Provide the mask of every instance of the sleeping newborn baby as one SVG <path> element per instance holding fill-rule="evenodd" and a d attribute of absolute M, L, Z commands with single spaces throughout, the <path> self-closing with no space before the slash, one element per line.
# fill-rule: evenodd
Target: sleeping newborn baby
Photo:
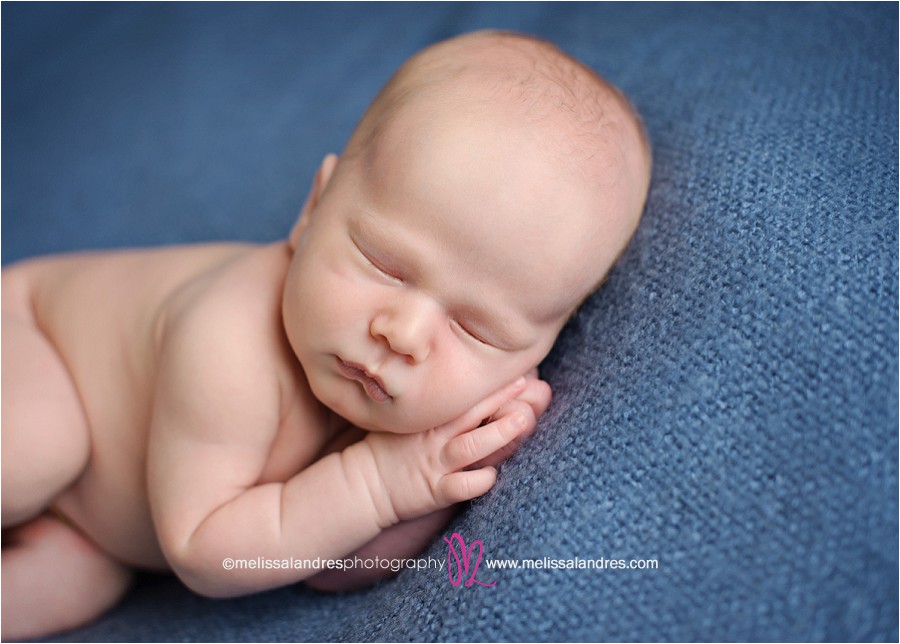
<path fill-rule="evenodd" d="M 597 288 L 636 228 L 648 187 L 651 155 L 640 122 L 622 95 L 586 67 L 547 43 L 515 34 L 481 31 L 431 46 L 405 63 L 371 104 L 340 157 L 326 155 L 288 240 L 270 245 L 205 245 L 39 258 L 9 267 L 2 274 L 2 416 L 3 636 L 22 638 L 76 626 L 105 611 L 126 591 L 132 568 L 171 570 L 198 593 L 224 598 L 305 580 L 318 588 L 345 588 L 373 582 L 374 578 L 292 569 L 224 570 L 224 558 L 335 559 L 359 552 L 399 558 L 420 552 L 439 532 L 455 505 L 488 492 L 496 480 L 496 467 L 530 433 L 550 402 L 550 390 L 535 370 L 578 305 Z"/>

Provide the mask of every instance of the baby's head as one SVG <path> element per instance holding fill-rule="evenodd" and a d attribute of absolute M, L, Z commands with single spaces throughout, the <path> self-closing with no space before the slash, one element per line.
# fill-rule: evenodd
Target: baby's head
<path fill-rule="evenodd" d="M 602 281 L 636 229 L 651 174 L 649 147 L 636 115 L 620 93 L 587 68 L 548 43 L 513 34 L 480 31 L 431 46 L 405 63 L 371 104 L 340 158 L 326 156 L 289 242 L 294 256 L 285 286 L 283 309 L 286 333 L 317 398 L 349 421 L 367 429 L 400 432 L 420 431 L 450 421 L 542 361 L 573 311 Z"/>

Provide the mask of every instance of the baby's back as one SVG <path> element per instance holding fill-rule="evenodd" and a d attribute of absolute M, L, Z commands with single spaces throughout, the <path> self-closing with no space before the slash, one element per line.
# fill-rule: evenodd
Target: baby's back
<path fill-rule="evenodd" d="M 181 289 L 199 277 L 247 252 L 251 247 L 239 245 L 203 245 L 156 249 L 68 255 L 34 259 L 3 269 L 3 313 L 13 312 L 33 322 L 58 352 L 78 392 L 91 439 L 88 467 L 78 481 L 53 506 L 79 525 L 90 526 L 95 539 L 127 563 L 161 568 L 165 565 L 152 531 L 145 487 L 146 439 L 156 375 L 159 336 L 169 305 Z"/>

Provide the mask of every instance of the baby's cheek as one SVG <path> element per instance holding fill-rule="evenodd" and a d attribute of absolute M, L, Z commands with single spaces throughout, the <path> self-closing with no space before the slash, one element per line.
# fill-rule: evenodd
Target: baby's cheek
<path fill-rule="evenodd" d="M 475 371 L 467 371 L 438 378 L 436 389 L 432 394 L 431 399 L 435 401 L 435 425 L 444 424 L 455 420 L 467 412 L 498 388 L 488 389 Z"/>

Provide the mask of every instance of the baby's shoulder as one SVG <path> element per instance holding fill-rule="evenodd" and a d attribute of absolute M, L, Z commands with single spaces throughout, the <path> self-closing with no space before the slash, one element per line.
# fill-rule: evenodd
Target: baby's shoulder
<path fill-rule="evenodd" d="M 277 245 L 256 248 L 236 255 L 225 262 L 197 275 L 176 291 L 163 305 L 157 324 L 156 337 L 162 375 L 191 373 L 193 377 L 202 379 L 205 388 L 226 391 L 238 386 L 243 391 L 263 395 L 263 390 L 281 389 L 281 380 L 291 377 L 291 364 L 285 355 L 281 316 L 281 295 L 289 258 L 285 249 Z"/>
<path fill-rule="evenodd" d="M 326 439 L 325 417 L 302 379 L 302 372 L 284 336 L 281 314 L 282 289 L 290 257 L 286 247 L 271 245 L 238 254 L 187 281 L 165 305 L 158 332 L 158 368 L 154 396 L 153 435 L 160 445 L 202 445 L 240 461 L 242 468 L 255 468 L 251 478 L 256 481 L 283 481 L 311 462 Z"/>
<path fill-rule="evenodd" d="M 279 245 L 247 248 L 244 252 L 235 253 L 224 257 L 222 261 L 205 266 L 182 284 L 163 305 L 166 326 L 200 322 L 213 324 L 214 328 L 228 328 L 233 326 L 266 324 L 266 320 L 260 318 L 260 313 L 279 313 L 282 287 L 289 261 L 286 251 Z M 225 318 L 218 317 L 227 314 Z"/>

